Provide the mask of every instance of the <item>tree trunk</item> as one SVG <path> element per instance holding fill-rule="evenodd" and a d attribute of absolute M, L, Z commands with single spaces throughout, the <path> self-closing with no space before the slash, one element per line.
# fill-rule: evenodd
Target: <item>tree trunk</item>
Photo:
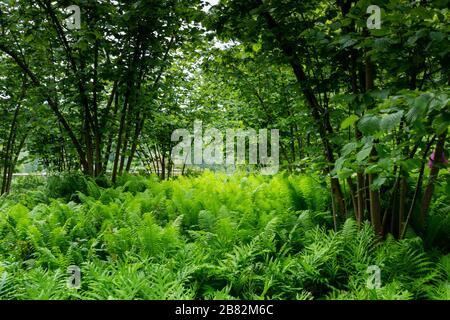
<path fill-rule="evenodd" d="M 109 160 L 111 153 L 112 148 L 114 127 L 113 123 L 111 123 L 108 141 L 105 152 L 104 157 L 103 169 L 106 172 L 108 166 Z M 109 101 L 108 106 L 112 105 L 112 100 L 114 100 L 114 108 L 113 113 L 111 119 L 113 120 L 116 118 L 118 110 L 119 102 L 119 94 L 118 94 L 116 84 L 115 85 Z M 107 115 L 105 115 L 103 119 L 103 126 L 101 127 L 105 127 L 107 120 L 106 121 Z"/>
<path fill-rule="evenodd" d="M 284 54 L 289 60 L 297 81 L 300 85 L 300 88 L 307 102 L 315 122 L 318 128 L 323 145 L 326 159 L 328 163 L 326 170 L 329 175 L 334 167 L 335 159 L 332 145 L 329 138 L 333 133 L 328 111 L 323 108 L 319 103 L 314 93 L 309 84 L 309 80 L 304 71 L 299 59 L 294 49 L 289 41 L 278 27 L 277 23 L 274 19 L 271 14 L 267 12 L 263 12 L 262 14 L 270 28 L 276 37 Z M 340 184 L 337 178 L 331 177 L 331 188 L 334 202 L 340 221 L 346 218 L 346 210 L 345 203 Z"/>
<path fill-rule="evenodd" d="M 115 182 L 117 177 L 120 155 L 122 144 L 122 138 L 126 119 L 127 107 L 128 109 L 129 88 L 127 88 L 127 92 L 125 96 L 125 99 L 121 113 L 121 117 L 120 122 L 116 144 L 115 156 L 114 161 L 112 175 L 112 182 Z"/>
<path fill-rule="evenodd" d="M 370 199 L 370 209 L 371 221 L 376 233 L 381 236 L 383 232 L 382 228 L 380 211 L 381 211 L 379 199 L 379 194 L 378 190 L 371 190 L 369 191 Z M 372 185 L 374 180 L 374 176 L 373 174 L 369 174 L 369 183 L 370 187 Z"/>
<path fill-rule="evenodd" d="M 59 109 L 58 105 L 54 99 L 48 94 L 46 94 L 46 99 L 50 108 L 53 112 L 64 128 L 72 142 L 76 150 L 79 157 L 80 163 L 84 169 L 88 169 L 89 165 L 86 159 L 86 155 L 84 151 L 80 142 L 75 135 L 70 125 Z M 4 52 L 11 57 L 30 79 L 35 86 L 44 89 L 46 89 L 40 82 L 36 75 L 34 74 L 28 66 L 19 56 L 19 55 L 12 51 L 4 45 L 0 43 L 0 50 Z M 46 90 L 43 91 L 46 92 Z"/>
<path fill-rule="evenodd" d="M 435 153 L 435 159 L 433 162 L 429 178 L 428 183 L 423 196 L 422 200 L 422 204 L 420 212 L 419 221 L 422 226 L 425 226 L 426 218 L 427 217 L 431 202 L 433 196 L 435 183 L 438 177 L 439 171 L 442 165 L 441 162 L 441 158 L 444 151 L 446 136 L 447 138 L 447 132 L 445 132 L 439 136 L 436 146 Z"/>

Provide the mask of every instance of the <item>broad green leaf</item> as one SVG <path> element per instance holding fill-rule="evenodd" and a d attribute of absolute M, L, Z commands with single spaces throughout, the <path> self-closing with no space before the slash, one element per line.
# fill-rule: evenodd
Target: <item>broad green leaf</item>
<path fill-rule="evenodd" d="M 406 118 L 409 123 L 415 122 L 417 119 L 422 118 L 426 114 L 428 105 L 430 101 L 429 97 L 425 96 L 426 95 L 422 95 L 413 100 L 413 102 L 411 108 L 406 115 Z"/>
<path fill-rule="evenodd" d="M 421 167 L 422 163 L 419 159 L 406 159 L 408 160 L 402 161 L 400 163 L 401 167 L 402 166 L 404 170 L 408 172 L 412 171 Z"/>
<path fill-rule="evenodd" d="M 343 169 L 339 171 L 338 176 L 339 179 L 345 179 L 352 176 L 354 172 L 352 169 L 348 168 L 343 168 Z"/>
<path fill-rule="evenodd" d="M 383 158 L 379 160 L 378 161 L 377 163 L 379 167 L 386 171 L 390 170 L 392 167 L 394 163 L 395 162 L 391 159 L 387 158 Z"/>
<path fill-rule="evenodd" d="M 389 114 L 382 117 L 380 125 L 382 130 L 387 131 L 389 131 L 398 126 L 400 123 L 404 113 L 402 110 L 395 113 Z"/>
<path fill-rule="evenodd" d="M 449 129 L 450 123 L 450 114 L 444 113 L 445 114 L 438 115 L 433 121 L 432 126 L 433 128 L 436 132 L 439 135 L 443 133 L 447 130 Z"/>
<path fill-rule="evenodd" d="M 362 149 L 356 156 L 356 160 L 359 162 L 361 162 L 368 158 L 372 150 L 372 146 Z"/>
<path fill-rule="evenodd" d="M 349 35 L 344 35 L 339 41 L 342 47 L 342 48 L 346 48 L 352 46 L 356 43 L 359 42 L 355 39 L 351 38 L 351 36 Z"/>
<path fill-rule="evenodd" d="M 443 41 L 445 38 L 445 34 L 441 32 L 430 32 L 430 36 L 434 41 L 439 42 Z"/>
<path fill-rule="evenodd" d="M 373 90 L 369 92 L 369 95 L 375 98 L 382 100 L 386 99 L 389 95 L 389 90 Z"/>
<path fill-rule="evenodd" d="M 389 29 L 387 28 L 382 28 L 380 29 L 371 29 L 370 31 L 371 35 L 375 36 L 379 36 L 380 37 L 385 36 L 389 34 Z"/>
<path fill-rule="evenodd" d="M 372 134 L 380 130 L 380 119 L 377 117 L 373 115 L 366 115 L 359 120 L 358 125 L 358 127 L 362 133 L 369 135 Z"/>
<path fill-rule="evenodd" d="M 372 190 L 379 190 L 381 187 L 386 181 L 387 180 L 386 177 L 379 175 L 381 176 L 376 177 L 376 178 L 373 182 L 371 186 L 370 186 Z"/>
<path fill-rule="evenodd" d="M 356 115 L 352 115 L 347 118 L 341 123 L 341 128 L 342 130 L 346 129 L 351 126 L 358 121 L 359 117 Z"/>
<path fill-rule="evenodd" d="M 346 159 L 341 157 L 342 158 L 337 159 L 335 165 L 335 169 L 336 171 L 340 171 L 341 170 Z"/>
<path fill-rule="evenodd" d="M 351 153 L 357 148 L 358 144 L 354 142 L 353 142 L 346 144 L 342 149 L 342 157 L 346 157 L 347 156 Z"/>

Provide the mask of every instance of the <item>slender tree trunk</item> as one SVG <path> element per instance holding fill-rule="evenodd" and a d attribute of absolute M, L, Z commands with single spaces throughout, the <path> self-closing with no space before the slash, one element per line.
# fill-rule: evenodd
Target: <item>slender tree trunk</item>
<path fill-rule="evenodd" d="M 119 103 L 119 93 L 117 92 L 117 88 L 114 88 L 110 100 L 107 105 L 111 106 L 112 100 L 114 100 L 114 108 L 113 113 L 111 119 L 112 119 L 110 129 L 109 136 L 104 157 L 103 169 L 106 172 L 108 166 L 109 160 L 111 153 L 113 140 L 114 126 L 113 122 L 117 115 Z M 103 122 L 103 127 L 105 127 L 107 121 L 106 119 L 107 115 L 105 115 Z"/>
<path fill-rule="evenodd" d="M 435 135 L 428 144 L 423 154 L 421 167 L 419 172 L 419 176 L 417 182 L 415 190 L 407 217 L 402 230 L 399 237 L 400 239 L 404 238 L 409 223 L 411 219 L 413 213 L 422 188 L 424 174 L 427 157 L 431 148 L 431 147 L 434 142 L 436 138 Z"/>
<path fill-rule="evenodd" d="M 137 120 L 136 129 L 132 141 L 130 153 L 127 162 L 126 169 L 127 173 L 131 168 L 132 162 L 134 158 L 139 140 L 141 134 L 144 127 L 147 116 L 144 109 L 138 113 Z M 156 78 L 153 83 L 151 89 L 152 92 L 155 92 L 159 84 L 163 74 L 166 66 L 166 62 L 169 56 L 170 51 L 172 48 L 172 46 L 175 42 L 175 36 L 172 36 L 168 46 L 165 51 L 163 59 Z"/>
<path fill-rule="evenodd" d="M 112 174 L 112 181 L 115 182 L 117 177 L 119 162 L 122 143 L 122 140 L 123 134 L 126 118 L 126 116 L 128 105 L 129 90 L 127 88 L 127 93 L 125 97 L 125 99 L 122 110 L 119 128 L 117 141 L 116 142 L 116 146 L 115 155 Z"/>
<path fill-rule="evenodd" d="M 86 168 L 85 173 L 92 177 L 94 174 L 94 169 L 93 167 L 94 161 L 92 141 L 91 132 L 92 129 L 90 123 L 88 114 L 89 112 L 90 111 L 85 109 L 84 112 L 85 117 L 84 118 L 84 137 L 86 148 L 87 170 Z"/>
<path fill-rule="evenodd" d="M 381 222 L 381 218 L 380 211 L 381 211 L 379 199 L 379 194 L 378 190 L 371 190 L 369 191 L 370 195 L 370 207 L 371 221 L 376 233 L 380 235 L 382 235 L 383 232 Z M 369 174 L 369 183 L 370 187 L 372 185 L 374 180 L 374 176 L 373 174 Z"/>
<path fill-rule="evenodd" d="M 399 204 L 398 226 L 398 229 L 395 234 L 396 238 L 400 237 L 403 227 L 405 216 L 406 201 L 408 200 L 406 198 L 407 194 L 407 180 L 406 173 L 404 173 L 404 175 L 401 179 L 400 185 Z"/>
<path fill-rule="evenodd" d="M 351 199 L 352 204 L 355 215 L 356 221 L 357 221 L 359 225 L 361 221 L 358 214 L 358 205 L 357 200 L 355 194 L 356 194 L 355 187 L 353 181 L 351 177 L 350 177 L 348 178 L 347 179 L 347 184 L 349 188 L 349 192 Z"/>
<path fill-rule="evenodd" d="M 98 102 L 98 93 L 97 95 L 98 87 L 98 69 L 99 49 L 99 45 L 98 40 L 95 41 L 94 56 L 94 65 L 93 98 L 93 114 L 95 130 L 93 131 L 95 143 L 95 164 L 94 175 L 97 176 L 101 175 L 103 171 L 102 154 L 101 156 L 102 146 L 102 131 L 101 133 L 102 128 L 99 127 Z"/>
<path fill-rule="evenodd" d="M 124 174 L 123 173 L 124 166 L 126 157 L 127 157 L 128 144 L 129 140 L 129 131 L 128 124 L 127 120 L 125 123 L 125 127 L 124 132 L 125 130 L 125 136 L 123 140 L 122 154 L 120 155 L 119 174 L 120 175 Z M 133 111 L 129 110 L 129 114 L 130 113 Z"/>
<path fill-rule="evenodd" d="M 139 139 L 140 133 L 142 129 L 140 126 L 141 126 L 141 120 L 138 113 L 137 125 L 136 123 L 136 125 L 130 152 L 127 162 L 126 167 L 126 172 L 128 172 L 131 170 L 131 166 L 136 152 Z"/>
<path fill-rule="evenodd" d="M 161 162 L 161 180 L 165 180 L 166 176 L 166 161 L 165 156 L 163 153 L 161 157 L 160 156 Z"/>
<path fill-rule="evenodd" d="M 433 162 L 428 182 L 422 200 L 422 204 L 420 212 L 419 222 L 424 227 L 426 220 L 431 203 L 434 191 L 435 183 L 438 177 L 439 171 L 442 165 L 441 161 L 444 150 L 447 134 L 446 130 L 444 133 L 439 136 L 436 146 L 435 153 L 435 159 Z"/>
<path fill-rule="evenodd" d="M 290 42 L 281 31 L 277 23 L 271 14 L 267 12 L 263 12 L 262 15 L 265 20 L 277 39 L 285 56 L 289 59 L 291 66 L 305 98 L 307 102 L 314 120 L 318 128 L 319 132 L 324 148 L 324 152 L 328 163 L 327 172 L 330 174 L 334 166 L 335 160 L 334 152 L 332 144 L 329 138 L 333 133 L 329 117 L 329 112 L 320 105 L 312 89 L 309 84 L 308 78 L 304 71 L 299 58 L 295 52 L 294 48 Z M 331 177 L 330 181 L 331 185 L 331 189 L 335 206 L 340 219 L 341 220 L 345 219 L 346 215 L 346 210 L 345 203 L 340 184 L 337 178 Z M 259 5 L 263 5 L 261 1 Z"/>
<path fill-rule="evenodd" d="M 366 204 L 366 200 L 365 193 L 366 195 L 365 188 L 365 180 L 364 175 L 362 172 L 358 172 L 357 175 L 357 208 L 358 208 L 356 220 L 360 223 L 363 221 L 366 209 L 365 202 Z"/>
<path fill-rule="evenodd" d="M 10 164 L 7 180 L 7 184 L 6 188 L 8 194 L 9 193 L 11 189 L 12 180 L 14 171 L 20 155 L 21 150 L 22 150 L 26 140 L 28 134 L 25 134 L 22 138 L 17 149 L 14 159 L 12 161 L 11 166 Z"/>
<path fill-rule="evenodd" d="M 370 173 L 368 174 L 369 186 L 370 212 L 372 224 L 377 234 L 382 235 L 383 233 L 381 217 L 381 207 L 379 191 L 372 188 L 374 182 L 376 178 L 376 174 Z M 374 72 L 375 74 L 374 67 L 370 58 L 367 58 L 365 72 L 365 83 L 366 91 L 373 89 L 374 85 Z M 372 149 L 371 157 L 372 159 L 369 161 L 373 161 L 373 156 L 374 157 L 377 157 L 375 148 Z"/>
<path fill-rule="evenodd" d="M 26 92 L 26 76 L 24 76 L 21 92 L 15 109 L 13 118 L 12 120 L 4 157 L 3 173 L 2 180 L 2 187 L 0 193 L 1 195 L 9 192 L 9 184 L 10 186 L 9 178 L 10 172 L 13 165 L 14 147 L 15 142 L 17 134 L 18 123 L 18 119 L 20 111 L 21 111 L 22 101 L 25 96 Z"/>
<path fill-rule="evenodd" d="M 120 160 L 119 170 L 119 174 L 123 173 L 125 162 L 127 158 L 128 146 L 130 139 L 131 132 L 133 127 L 133 123 L 135 123 L 135 130 L 139 130 L 137 128 L 139 125 L 139 120 L 135 120 L 134 114 L 135 106 L 137 102 L 137 98 L 139 94 L 142 78 L 141 80 L 143 70 L 141 68 L 138 80 L 136 84 L 133 88 L 134 88 L 133 98 L 131 99 L 129 105 L 127 118 L 125 124 L 124 130 L 125 134 L 122 151 L 123 150 Z M 137 114 L 139 118 L 139 111 L 138 109 Z M 130 167 L 131 169 L 131 162 Z"/>
<path fill-rule="evenodd" d="M 88 169 L 89 165 L 86 159 L 86 155 L 80 142 L 75 135 L 70 125 L 59 109 L 59 107 L 55 100 L 48 94 L 45 95 L 46 99 L 50 108 L 53 112 L 64 128 L 72 142 L 76 150 L 79 157 L 80 163 L 84 169 Z M 24 72 L 31 80 L 34 85 L 39 88 L 46 89 L 41 83 L 35 74 L 31 70 L 28 66 L 19 56 L 19 55 L 12 51 L 4 45 L 0 43 L 0 50 L 4 52 L 13 59 L 16 63 Z"/>
<path fill-rule="evenodd" d="M 396 203 L 395 201 L 397 197 L 397 192 L 400 178 L 398 176 L 394 184 L 393 188 L 391 189 L 390 196 L 391 196 L 389 206 L 386 207 L 382 218 L 382 224 L 383 232 L 384 234 L 388 233 L 387 225 L 388 219 L 390 216 L 392 221 L 392 216 L 394 215 Z M 394 169 L 394 177 L 395 175 L 396 169 L 395 171 Z"/>

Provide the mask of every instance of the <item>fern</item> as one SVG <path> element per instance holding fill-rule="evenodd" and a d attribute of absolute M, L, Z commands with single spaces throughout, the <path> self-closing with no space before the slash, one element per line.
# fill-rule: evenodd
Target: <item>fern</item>
<path fill-rule="evenodd" d="M 156 177 L 122 176 L 114 187 L 103 189 L 90 180 L 70 178 L 69 183 L 79 181 L 84 187 L 74 193 L 60 176 L 51 181 L 46 196 L 26 194 L 20 197 L 27 203 L 18 203 L 10 197 L 0 198 L 0 299 L 314 299 L 448 299 L 450 264 L 448 256 L 440 257 L 439 250 L 429 253 L 428 248 L 446 237 L 447 216 L 445 195 L 434 203 L 433 214 L 437 228 L 423 241 L 415 235 L 399 242 L 390 236 L 380 242 L 369 223 L 359 225 L 349 218 L 339 230 L 333 230 L 327 186 L 312 176 L 288 176 L 284 174 L 268 177 L 240 174 L 230 176 L 206 172 L 200 175 L 159 182 Z M 66 269 L 69 265 L 80 266 L 82 274 L 80 290 L 68 290 Z M 367 289 L 367 267 L 377 265 L 381 271 L 381 288 Z M 59 192 L 65 195 L 57 200 L 48 200 L 48 196 Z"/>

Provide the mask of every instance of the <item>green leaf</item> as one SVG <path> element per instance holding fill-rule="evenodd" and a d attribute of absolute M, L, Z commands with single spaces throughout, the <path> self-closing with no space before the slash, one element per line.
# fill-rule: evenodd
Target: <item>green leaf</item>
<path fill-rule="evenodd" d="M 360 119 L 358 123 L 358 127 L 362 133 L 363 132 L 365 134 L 370 135 L 380 130 L 380 119 L 377 117 L 373 115 L 366 115 Z"/>
<path fill-rule="evenodd" d="M 441 32 L 430 32 L 430 35 L 431 39 L 437 42 L 440 42 L 444 40 L 445 38 L 445 34 Z"/>
<path fill-rule="evenodd" d="M 356 156 L 356 160 L 359 162 L 361 162 L 368 158 L 372 150 L 372 146 L 362 149 Z"/>
<path fill-rule="evenodd" d="M 342 48 L 346 48 L 352 46 L 358 42 L 356 39 L 352 39 L 350 35 L 345 35 L 339 41 L 342 46 Z"/>
<path fill-rule="evenodd" d="M 401 111 L 383 116 L 380 123 L 381 129 L 385 131 L 389 131 L 398 126 L 400 123 L 404 113 L 405 112 L 401 110 Z"/>
<path fill-rule="evenodd" d="M 253 44 L 252 47 L 253 51 L 257 53 L 261 50 L 262 46 L 261 43 L 255 43 L 257 44 Z"/>
<path fill-rule="evenodd" d="M 394 161 L 392 159 L 388 158 L 382 158 L 378 160 L 377 164 L 382 170 L 389 171 L 392 167 L 394 163 Z M 377 149 L 378 151 L 378 148 Z M 379 157 L 379 154 L 378 155 Z"/>
<path fill-rule="evenodd" d="M 407 159 L 407 160 L 400 162 L 400 164 L 404 170 L 409 172 L 420 168 L 422 164 L 422 162 L 418 159 Z"/>
<path fill-rule="evenodd" d="M 430 101 L 430 97 L 426 95 L 422 95 L 413 100 L 412 107 L 408 112 L 406 115 L 406 120 L 410 123 L 415 122 L 418 118 L 422 118 L 425 114 Z"/>
<path fill-rule="evenodd" d="M 375 146 L 378 156 L 381 158 L 380 161 L 384 159 L 385 157 L 389 157 L 391 156 L 390 152 L 390 148 L 387 146 L 383 144 L 378 144 Z"/>
<path fill-rule="evenodd" d="M 26 41 L 24 42 L 31 43 L 32 43 L 34 39 L 34 38 L 33 34 L 29 34 L 31 35 L 27 35 L 24 40 Z"/>
<path fill-rule="evenodd" d="M 346 144 L 342 149 L 342 156 L 340 157 L 345 157 L 349 155 L 351 153 L 357 148 L 358 144 L 354 142 L 353 142 Z"/>
<path fill-rule="evenodd" d="M 352 169 L 348 168 L 343 168 L 340 172 L 339 170 L 338 177 L 340 179 L 345 179 L 351 176 L 355 172 Z"/>
<path fill-rule="evenodd" d="M 335 163 L 335 170 L 337 171 L 341 170 L 346 159 L 341 157 L 342 158 L 337 159 Z"/>
<path fill-rule="evenodd" d="M 439 135 L 445 132 L 449 128 L 450 124 L 450 114 L 445 113 L 438 116 L 433 120 L 432 125 L 433 128 L 436 132 Z"/>
<path fill-rule="evenodd" d="M 352 115 L 347 118 L 341 123 L 341 128 L 342 130 L 346 129 L 351 126 L 358 121 L 359 117 L 356 115 Z"/>
<path fill-rule="evenodd" d="M 387 180 L 386 177 L 382 176 L 378 176 L 373 182 L 371 186 L 370 186 L 372 190 L 379 190 L 381 187 L 386 181 Z"/>
<path fill-rule="evenodd" d="M 375 98 L 382 100 L 386 99 L 389 95 L 389 90 L 373 90 L 369 92 L 369 95 Z"/>
<path fill-rule="evenodd" d="M 380 37 L 385 36 L 389 34 L 389 29 L 387 28 L 382 28 L 380 29 L 371 29 L 370 31 L 371 35 L 375 36 L 379 36 Z"/>
<path fill-rule="evenodd" d="M 435 111 L 447 110 L 449 107 L 449 99 L 447 99 L 447 95 L 443 94 L 433 98 L 430 102 L 429 106 L 429 110 L 432 111 L 437 110 Z"/>

